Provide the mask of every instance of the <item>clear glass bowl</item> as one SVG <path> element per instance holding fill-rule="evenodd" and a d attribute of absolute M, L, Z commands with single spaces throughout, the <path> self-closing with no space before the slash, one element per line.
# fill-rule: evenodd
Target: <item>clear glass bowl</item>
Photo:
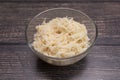
<path fill-rule="evenodd" d="M 40 59 L 41 59 L 46 62 L 54 65 L 61 66 L 69 65 L 74 63 L 80 60 L 88 54 L 88 50 L 92 47 L 95 42 L 97 35 L 97 28 L 92 20 L 84 13 L 80 11 L 74 9 L 68 8 L 52 8 L 54 9 L 49 9 L 42 12 L 35 16 L 30 22 L 26 29 L 26 39 L 29 46 L 32 51 L 40 57 Z M 73 17 L 74 19 L 75 20 L 81 23 L 85 24 L 88 31 L 88 35 L 90 39 L 90 47 L 84 52 L 78 55 L 72 57 L 66 58 L 55 58 L 47 56 L 37 52 L 38 51 L 35 51 L 33 47 L 31 45 L 33 41 L 34 35 L 36 32 L 35 26 L 36 28 L 36 26 L 41 24 L 44 20 L 45 18 L 47 22 L 48 21 L 54 18 L 59 17 L 67 17 L 65 16 L 69 17 Z"/>

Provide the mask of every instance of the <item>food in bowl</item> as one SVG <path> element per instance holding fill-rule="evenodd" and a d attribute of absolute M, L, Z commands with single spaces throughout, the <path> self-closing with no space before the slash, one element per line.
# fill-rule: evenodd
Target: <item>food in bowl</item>
<path fill-rule="evenodd" d="M 86 51 L 89 46 L 89 40 L 91 39 L 89 39 L 87 30 L 85 25 L 80 23 L 76 21 L 72 18 L 68 17 L 64 17 L 60 18 L 61 17 L 57 17 L 53 19 L 48 22 L 42 21 L 44 22 L 40 25 L 36 26 L 36 31 L 37 31 L 34 36 L 34 40 L 32 44 L 32 45 L 34 49 L 35 50 L 41 54 L 51 57 L 60 58 L 66 58 L 71 57 L 76 55 L 81 54 L 85 51 Z"/>

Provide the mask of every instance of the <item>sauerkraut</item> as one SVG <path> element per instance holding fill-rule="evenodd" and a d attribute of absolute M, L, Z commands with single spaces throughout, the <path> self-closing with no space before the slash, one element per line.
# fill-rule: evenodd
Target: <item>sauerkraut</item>
<path fill-rule="evenodd" d="M 62 58 L 66 58 L 74 56 L 80 54 L 86 50 L 89 46 L 89 39 L 87 30 L 85 25 L 84 24 L 80 24 L 80 23 L 76 21 L 72 18 L 65 17 L 61 18 L 57 17 L 59 18 L 55 18 L 46 23 L 45 21 L 40 25 L 36 26 L 36 29 L 37 31 L 34 36 L 34 40 L 32 44 L 33 48 L 38 52 L 41 54 L 43 54 L 51 57 Z"/>

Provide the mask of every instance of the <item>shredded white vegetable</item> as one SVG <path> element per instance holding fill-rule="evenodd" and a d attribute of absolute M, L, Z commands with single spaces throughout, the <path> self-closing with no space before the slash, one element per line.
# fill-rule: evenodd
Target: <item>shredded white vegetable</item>
<path fill-rule="evenodd" d="M 89 38 L 88 38 L 86 26 L 84 24 L 80 24 L 80 23 L 74 20 L 73 19 L 73 18 L 64 17 L 62 18 L 55 18 L 51 20 L 47 23 L 44 22 L 43 24 L 36 26 L 36 30 L 37 30 L 36 34 L 34 36 L 34 43 L 33 41 L 32 45 L 36 51 L 37 51 L 42 54 L 52 57 L 61 58 L 66 58 L 74 56 L 80 54 L 86 50 L 89 46 Z"/>

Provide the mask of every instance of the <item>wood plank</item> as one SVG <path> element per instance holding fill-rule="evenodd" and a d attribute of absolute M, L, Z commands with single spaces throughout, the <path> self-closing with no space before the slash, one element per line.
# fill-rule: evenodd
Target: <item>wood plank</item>
<path fill-rule="evenodd" d="M 120 23 L 119 24 L 120 20 L 120 3 L 104 2 L 106 3 L 49 3 L 45 2 L 47 3 L 0 3 L 0 38 L 0 44 L 6 44 L 13 43 L 20 44 L 24 44 L 26 43 L 25 36 L 25 29 L 28 24 L 33 17 L 37 14 L 42 11 L 50 8 L 61 7 L 68 7 L 83 11 L 84 12 L 92 18 L 96 24 L 97 25 L 99 34 L 98 35 L 98 39 L 96 44 L 99 45 L 103 45 L 101 44 L 108 45 L 120 45 L 120 27 L 119 29 Z"/>
<path fill-rule="evenodd" d="M 0 0 L 0 2 L 30 2 L 28 3 L 33 2 L 120 2 L 119 0 Z"/>
<path fill-rule="evenodd" d="M 120 46 L 94 46 L 87 56 L 82 60 L 72 65 L 64 67 L 59 67 L 50 65 L 42 61 L 30 51 L 30 49 L 25 45 L 18 45 L 20 46 L 14 45 L 3 45 L 1 46 L 0 47 L 0 79 L 3 80 L 41 80 L 81 80 L 79 79 L 86 80 L 118 80 L 120 79 L 119 74 L 120 76 Z"/>

